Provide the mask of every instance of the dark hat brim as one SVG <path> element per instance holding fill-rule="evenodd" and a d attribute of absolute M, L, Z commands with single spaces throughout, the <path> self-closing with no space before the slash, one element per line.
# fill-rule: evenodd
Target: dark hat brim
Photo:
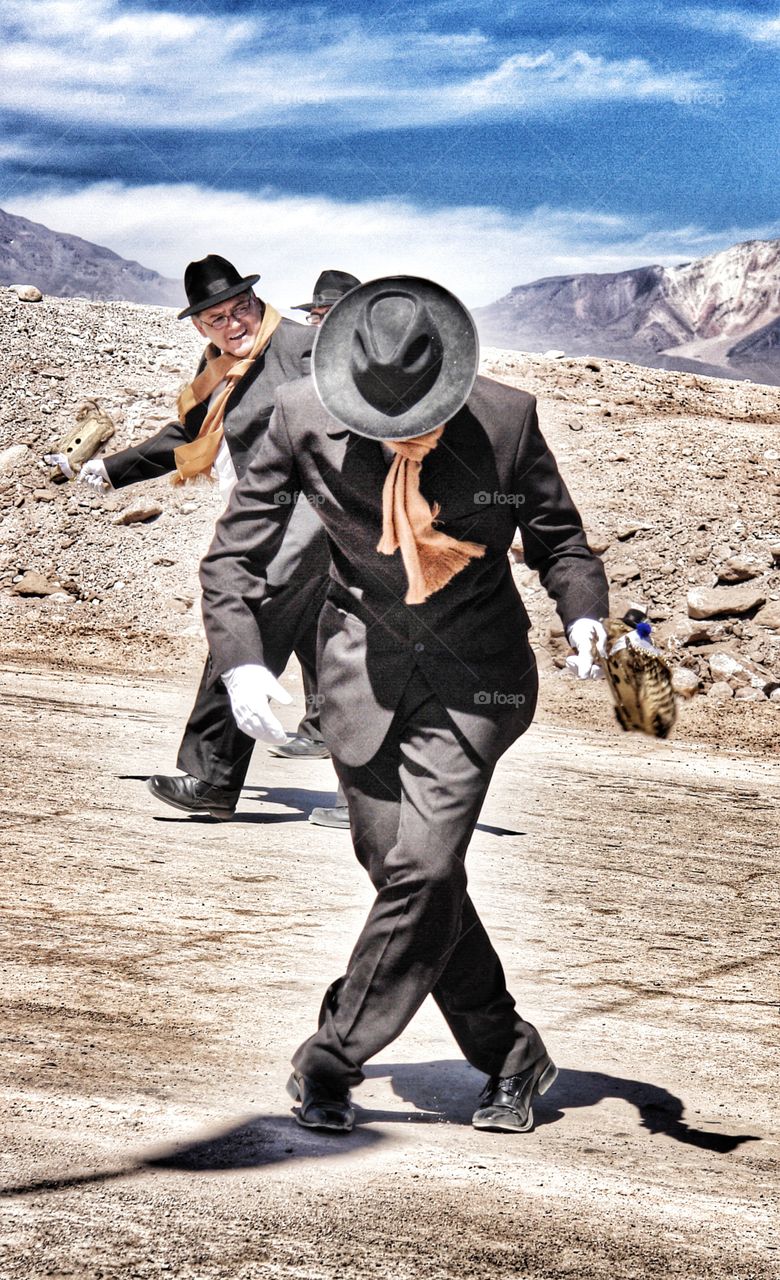
<path fill-rule="evenodd" d="M 318 327 L 312 354 L 312 375 L 319 399 L 328 413 L 356 434 L 379 440 L 405 440 L 433 430 L 453 417 L 466 402 L 474 384 L 479 365 L 479 344 L 475 323 L 469 312 L 453 294 L 434 282 L 417 277 L 393 276 L 367 282 L 353 289 L 333 305 Z M 389 289 L 406 290 L 420 299 L 428 309 L 438 329 L 443 350 L 441 369 L 432 387 L 405 412 L 390 416 L 368 403 L 357 388 L 351 370 L 353 340 L 358 318 L 373 299 Z"/>
<path fill-rule="evenodd" d="M 227 289 L 219 292 L 184 309 L 177 315 L 177 319 L 182 319 L 197 314 L 223 302 L 248 290 L 261 278 L 259 274 L 254 274 L 241 280 Z"/>

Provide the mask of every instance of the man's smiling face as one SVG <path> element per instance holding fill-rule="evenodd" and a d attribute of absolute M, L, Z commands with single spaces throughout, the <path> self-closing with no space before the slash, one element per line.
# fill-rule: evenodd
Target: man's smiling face
<path fill-rule="evenodd" d="M 262 320 L 262 309 L 259 300 L 250 290 L 218 305 L 205 309 L 191 318 L 199 333 L 219 347 L 223 353 L 239 357 L 247 356 L 251 351 Z"/>

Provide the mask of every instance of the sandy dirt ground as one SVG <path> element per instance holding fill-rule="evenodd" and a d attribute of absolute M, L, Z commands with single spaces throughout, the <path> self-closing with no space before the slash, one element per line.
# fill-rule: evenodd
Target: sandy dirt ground
<path fill-rule="evenodd" d="M 681 737 L 664 744 L 622 735 L 607 722 L 566 728 L 545 716 L 502 760 L 469 855 L 472 893 L 501 951 L 519 1006 L 540 1027 L 561 1070 L 556 1087 L 536 1106 L 537 1128 L 527 1136 L 478 1133 L 468 1123 L 484 1079 L 461 1061 L 435 1008 L 428 1002 L 402 1038 L 374 1061 L 356 1096 L 358 1126 L 350 1137 L 309 1134 L 293 1124 L 284 1090 L 290 1052 L 313 1028 L 323 986 L 340 973 L 371 897 L 346 833 L 312 827 L 305 816 L 333 792 L 331 764 L 272 760 L 260 746 L 234 823 L 188 818 L 157 804 L 143 786 L 150 772 L 169 771 L 194 684 L 106 674 L 86 679 L 44 670 L 5 667 L 0 684 L 3 710 L 3 1017 L 0 1276 L 108 1279 L 132 1277 L 441 1280 L 452 1277 L 685 1277 L 755 1280 L 778 1276 L 777 1197 L 777 762 Z M 282 715 L 291 728 L 301 710 L 300 696 Z"/>

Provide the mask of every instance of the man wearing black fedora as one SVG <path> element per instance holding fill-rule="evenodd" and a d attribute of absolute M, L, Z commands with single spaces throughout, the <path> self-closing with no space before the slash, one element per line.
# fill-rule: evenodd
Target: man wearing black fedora
<path fill-rule="evenodd" d="M 183 280 L 188 303 L 177 318 L 191 317 L 197 330 L 208 342 L 194 378 L 179 397 L 179 418 L 140 444 L 84 465 L 79 478 L 99 488 L 120 487 L 172 473 L 177 484 L 203 474 L 215 474 L 226 502 L 268 427 L 276 388 L 309 372 L 312 336 L 304 327 L 284 318 L 252 292 L 259 275 L 242 276 L 231 262 L 214 253 L 187 266 Z M 280 675 L 294 650 L 306 681 L 307 713 L 295 738 L 298 758 L 328 757 L 319 728 L 319 703 L 316 684 L 316 625 L 328 584 L 329 554 L 324 529 L 305 501 L 296 505 L 281 548 L 269 568 L 264 606 L 270 649 L 268 666 L 274 677 Z M 255 740 L 239 730 L 223 682 L 211 682 L 208 661 L 176 760 L 182 776 L 154 775 L 147 784 L 155 797 L 180 810 L 225 819 L 232 817 L 247 773 Z M 319 809 L 313 816 L 329 826 L 348 826 L 343 800 L 335 809 Z M 280 729 L 273 740 L 282 749 L 289 737 Z"/>
<path fill-rule="evenodd" d="M 295 306 L 291 309 L 305 311 L 308 324 L 319 325 L 332 306 L 349 291 L 361 283 L 357 278 L 349 273 L 333 269 L 325 269 L 318 277 L 314 287 L 312 300 Z"/>
<path fill-rule="evenodd" d="M 552 1085 L 557 1072 L 537 1030 L 516 1011 L 497 955 L 467 893 L 465 856 L 496 762 L 532 720 L 538 691 L 535 661 L 527 640 L 528 615 L 513 583 L 507 552 L 519 527 L 528 562 L 552 596 L 586 676 L 604 636 L 608 589 L 602 565 L 588 547 L 579 516 L 540 432 L 532 396 L 477 375 L 478 349 L 473 319 L 453 295 L 429 281 L 395 276 L 353 288 L 324 318 L 314 347 L 313 376 L 280 389 L 268 434 L 221 522 L 201 567 L 205 622 L 216 674 L 229 680 L 238 724 L 261 739 L 269 732 L 263 578 L 284 536 L 285 514 L 273 495 L 306 493 L 327 530 L 332 552 L 331 584 L 319 624 L 318 659 L 323 731 L 348 800 L 354 850 L 376 888 L 376 898 L 344 972 L 325 992 L 317 1031 L 296 1050 L 289 1087 L 301 1125 L 347 1132 L 354 1122 L 349 1090 L 363 1080 L 363 1064 L 400 1034 L 428 994 L 432 994 L 467 1060 L 489 1078 L 472 1120 L 477 1128 L 517 1132 L 533 1126 L 532 1099 Z"/>

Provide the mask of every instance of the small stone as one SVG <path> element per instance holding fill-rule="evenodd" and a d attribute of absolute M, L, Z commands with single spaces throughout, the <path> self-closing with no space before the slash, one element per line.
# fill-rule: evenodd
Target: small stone
<path fill-rule="evenodd" d="M 568 397 L 567 397 L 566 393 L 559 389 L 554 389 L 551 394 L 551 399 L 559 401 L 566 401 Z"/>
<path fill-rule="evenodd" d="M 780 704 L 780 687 L 773 689 L 768 696 L 770 701 Z"/>
<path fill-rule="evenodd" d="M 628 521 L 619 525 L 616 532 L 618 540 L 622 541 L 626 541 L 640 532 L 649 530 L 652 526 L 642 522 L 636 521 Z"/>
<path fill-rule="evenodd" d="M 61 590 L 60 583 L 54 584 L 49 582 L 46 577 L 38 572 L 30 570 L 25 573 L 17 580 L 13 589 L 14 593 L 21 596 L 36 597 L 42 597 L 52 595 Z"/>
<path fill-rule="evenodd" d="M 681 667 L 677 667 L 672 673 L 672 687 L 674 692 L 685 698 L 690 698 L 699 691 L 699 678 L 695 672 L 687 668 Z"/>
<path fill-rule="evenodd" d="M 126 509 L 115 518 L 113 523 L 118 526 L 126 526 L 139 523 L 144 523 L 154 520 L 162 514 L 163 507 L 158 503 L 147 501 L 143 501 Z"/>
<path fill-rule="evenodd" d="M 565 351 L 557 349 L 551 349 L 543 352 L 543 358 L 547 359 L 556 360 L 564 358 L 566 354 Z"/>
<path fill-rule="evenodd" d="M 708 691 L 707 696 L 716 701 L 726 701 L 734 698 L 734 691 L 727 682 L 719 681 L 712 684 Z"/>
<path fill-rule="evenodd" d="M 611 539 L 602 531 L 588 531 L 587 536 L 588 544 L 590 548 L 595 554 L 599 555 L 604 554 L 611 544 Z"/>
<path fill-rule="evenodd" d="M 765 701 L 765 695 L 762 690 L 748 686 L 744 686 L 735 689 L 735 698 L 741 701 Z"/>
<path fill-rule="evenodd" d="M 769 629 L 780 631 L 780 601 L 772 601 L 762 607 L 755 616 L 754 622 Z"/>
<path fill-rule="evenodd" d="M 586 405 L 592 407 L 602 407 L 602 402 L 599 398 L 593 397 L 589 397 L 586 401 Z"/>
<path fill-rule="evenodd" d="M 623 586 L 632 581 L 640 577 L 640 569 L 638 565 L 630 561 L 617 561 L 606 567 L 609 580 Z"/>
<path fill-rule="evenodd" d="M 35 489 L 32 494 L 33 499 L 37 502 L 53 502 L 56 498 L 56 494 L 50 490 L 42 489 Z"/>
<path fill-rule="evenodd" d="M 27 446 L 23 444 L 15 444 L 0 452 L 0 475 L 6 475 L 16 470 L 19 465 L 29 455 L 29 450 Z"/>
<path fill-rule="evenodd" d="M 42 300 L 43 296 L 42 292 L 35 286 L 31 285 L 12 285 L 10 287 L 20 301 L 27 302 L 38 302 Z"/>
<path fill-rule="evenodd" d="M 766 595 L 754 588 L 734 586 L 716 587 L 709 588 L 695 588 L 687 594 L 687 609 L 689 617 L 696 619 L 704 619 L 720 617 L 739 616 L 753 612 L 766 602 Z"/>
<path fill-rule="evenodd" d="M 718 571 L 718 582 L 725 584 L 734 584 L 751 580 L 761 575 L 762 567 L 759 562 L 750 557 L 734 555 L 725 561 Z"/>

